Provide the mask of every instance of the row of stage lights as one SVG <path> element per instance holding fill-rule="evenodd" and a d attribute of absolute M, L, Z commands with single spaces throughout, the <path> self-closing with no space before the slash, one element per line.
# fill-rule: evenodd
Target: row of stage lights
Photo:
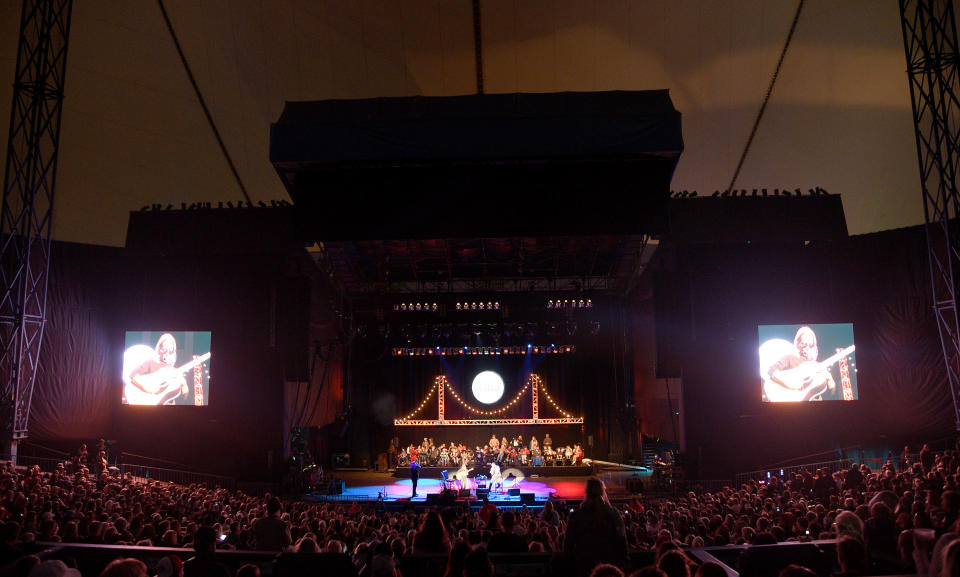
<path fill-rule="evenodd" d="M 436 302 L 430 303 L 411 302 L 409 303 L 404 303 L 394 304 L 393 309 L 395 311 L 424 311 L 435 312 L 439 310 L 438 304 Z"/>
<path fill-rule="evenodd" d="M 472 355 L 476 356 L 483 355 L 504 355 L 542 354 L 570 354 L 576 352 L 576 347 L 572 345 L 557 345 L 541 346 L 528 345 L 524 346 L 517 346 L 465 347 L 408 347 L 404 348 L 398 347 L 392 349 L 392 356 L 441 356 Z"/>
<path fill-rule="evenodd" d="M 578 300 L 574 299 L 566 299 L 562 300 L 558 299 L 556 301 L 552 300 L 548 300 L 546 308 L 549 309 L 559 309 L 576 308 L 580 309 L 587 308 L 593 308 L 593 304 L 591 299 L 582 299 Z"/>
<path fill-rule="evenodd" d="M 475 310 L 500 310 L 500 301 L 487 301 L 485 304 L 483 301 L 475 302 L 458 302 L 455 305 L 456 310 L 460 311 Z"/>
<path fill-rule="evenodd" d="M 560 299 L 552 300 L 547 301 L 546 309 L 576 309 L 593 308 L 593 303 L 591 299 Z M 440 306 L 435 302 L 402 302 L 393 305 L 393 311 L 398 312 L 436 312 L 440 310 Z M 459 301 L 454 304 L 457 311 L 496 310 L 500 310 L 502 304 L 498 301 L 481 301 L 461 302 Z"/>

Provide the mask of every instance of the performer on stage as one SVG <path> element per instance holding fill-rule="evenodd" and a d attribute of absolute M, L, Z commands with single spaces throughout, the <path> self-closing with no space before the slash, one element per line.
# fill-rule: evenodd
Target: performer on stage
<path fill-rule="evenodd" d="M 502 489 L 503 483 L 503 479 L 501 470 L 499 466 L 496 462 L 493 462 L 490 467 L 490 480 L 491 488 L 498 486 Z"/>
<path fill-rule="evenodd" d="M 412 485 L 412 497 L 417 497 L 417 487 L 421 466 L 414 459 L 410 464 L 410 477 Z"/>
<path fill-rule="evenodd" d="M 473 470 L 472 468 L 468 469 L 466 461 L 464 461 L 454 475 L 454 479 L 458 481 L 460 489 L 470 489 L 470 482 L 468 476 L 469 472 Z"/>

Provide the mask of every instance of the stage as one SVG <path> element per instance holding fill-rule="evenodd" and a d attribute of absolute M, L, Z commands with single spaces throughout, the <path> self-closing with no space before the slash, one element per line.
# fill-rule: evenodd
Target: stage
<path fill-rule="evenodd" d="M 501 471 L 506 481 L 509 476 L 508 472 L 518 472 L 513 475 L 527 479 L 534 477 L 583 477 L 590 476 L 593 472 L 590 466 L 523 466 L 513 467 L 503 466 Z M 420 472 L 421 483 L 424 479 L 442 479 L 442 471 L 447 471 L 451 479 L 458 469 L 457 467 L 421 467 Z M 480 474 L 489 478 L 490 465 L 485 465 L 478 468 L 473 468 L 467 476 L 472 480 Z M 394 471 L 394 477 L 409 478 L 409 466 L 399 466 Z"/>
<path fill-rule="evenodd" d="M 308 501 L 356 502 L 377 502 L 381 500 L 386 504 L 427 506 L 449 504 L 440 500 L 444 488 L 441 478 L 419 478 L 416 497 L 412 497 L 412 486 L 410 478 L 398 478 L 387 472 L 359 471 L 334 471 L 332 476 L 342 482 L 342 492 L 335 494 L 311 493 L 303 497 Z M 533 478 L 507 477 L 502 490 L 487 493 L 488 500 L 499 507 L 524 506 L 541 508 L 547 499 L 578 501 L 584 499 L 584 485 L 589 473 L 581 476 L 540 476 Z M 624 488 L 624 480 L 629 473 L 615 475 L 607 474 L 601 475 L 607 486 L 608 494 L 613 498 L 625 498 L 629 495 Z M 469 496 L 458 496 L 457 503 L 465 503 L 471 506 L 480 506 L 475 483 L 471 480 Z M 588 467 L 565 467 L 565 469 L 577 469 L 589 471 Z M 520 490 L 518 495 L 510 495 L 510 489 Z M 646 483 L 649 479 L 649 474 L 640 473 Z"/>

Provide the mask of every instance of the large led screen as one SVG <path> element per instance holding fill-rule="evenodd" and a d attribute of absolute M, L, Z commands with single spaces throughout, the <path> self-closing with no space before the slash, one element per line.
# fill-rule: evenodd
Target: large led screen
<path fill-rule="evenodd" d="M 127 331 L 125 339 L 122 373 L 122 404 L 151 406 L 172 405 L 203 406 L 209 404 L 209 396 L 211 345 L 211 332 L 199 331 Z"/>
<path fill-rule="evenodd" d="M 806 324 L 764 325 L 758 326 L 759 346 L 759 367 L 762 389 L 761 395 L 764 402 L 780 403 L 833 400 L 852 401 L 858 399 L 857 376 L 853 328 L 852 323 L 836 323 L 832 324 Z"/>

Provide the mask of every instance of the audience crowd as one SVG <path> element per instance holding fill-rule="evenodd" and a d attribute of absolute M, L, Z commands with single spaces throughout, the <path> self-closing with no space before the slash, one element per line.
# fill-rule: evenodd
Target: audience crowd
<path fill-rule="evenodd" d="M 935 454 L 926 447 L 914 463 L 907 454 L 896 465 L 890 460 L 874 471 L 864 465 L 834 472 L 823 469 L 731 487 L 714 492 L 631 499 L 611 504 L 599 479 L 588 479 L 582 503 L 547 502 L 543 509 L 502 510 L 487 501 L 479 511 L 464 507 L 387 512 L 377 504 L 314 503 L 205 487 L 141 480 L 106 470 L 94 476 L 82 465 L 74 472 L 61 465 L 51 474 L 35 468 L 23 472 L 7 464 L 0 472 L 0 570 L 9 575 L 81 575 L 61 560 L 44 560 L 26 553 L 36 541 L 182 548 L 184 554 L 166 556 L 151 569 L 136 559 L 118 558 L 99 574 L 105 577 L 160 575 L 260 575 L 255 564 L 230 570 L 217 555 L 226 549 L 302 553 L 328 552 L 346 554 L 360 576 L 400 576 L 402 561 L 412 555 L 435 555 L 447 558 L 445 575 L 493 575 L 490 553 L 550 552 L 552 575 L 607 576 L 637 575 L 641 577 L 718 577 L 724 574 L 721 564 L 699 562 L 689 549 L 836 539 L 835 575 L 913 574 L 932 577 L 960 576 L 960 451 Z M 826 568 L 791 566 L 783 570 L 781 577 L 808 577 Z M 649 551 L 653 566 L 636 568 L 630 562 L 630 551 Z M 751 548 L 744 548 L 738 561 L 746 568 Z"/>

